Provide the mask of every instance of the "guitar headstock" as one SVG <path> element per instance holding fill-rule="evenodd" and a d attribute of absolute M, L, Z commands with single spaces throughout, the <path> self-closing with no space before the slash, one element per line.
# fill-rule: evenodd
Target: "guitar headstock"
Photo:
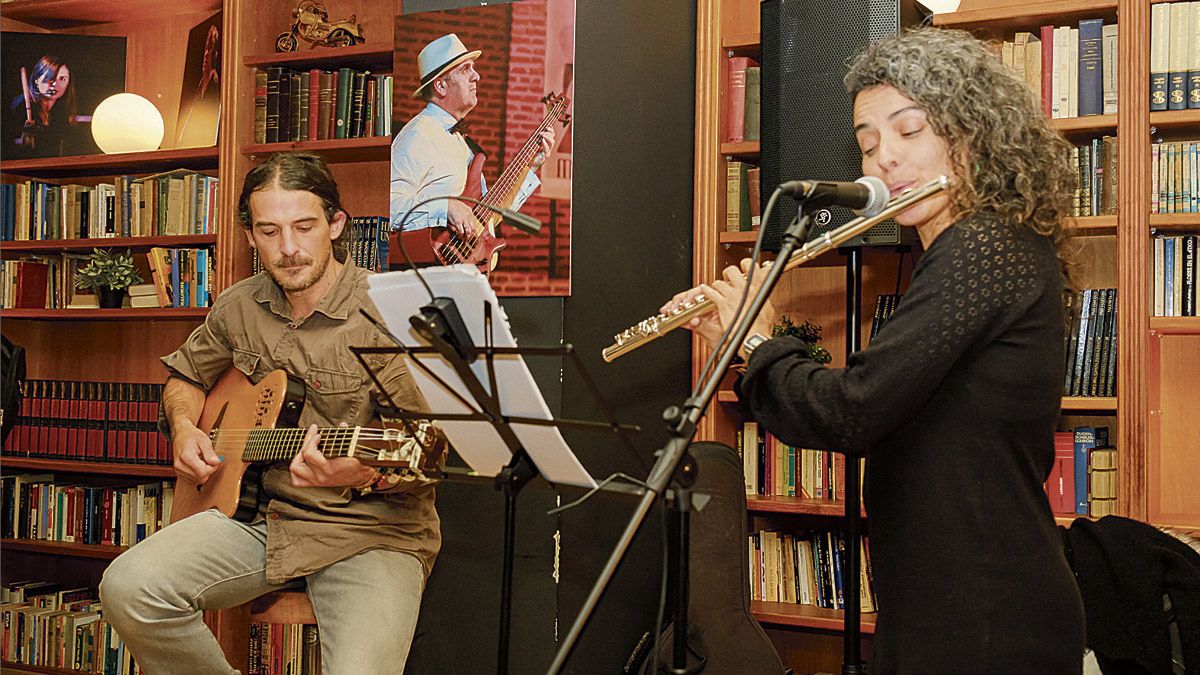
<path fill-rule="evenodd" d="M 385 425 L 383 429 L 362 430 L 352 456 L 371 466 L 400 469 L 422 478 L 425 472 L 439 471 L 449 444 L 435 425 L 428 421 L 393 420 L 385 419 Z"/>
<path fill-rule="evenodd" d="M 541 101 L 546 107 L 548 116 L 552 117 L 561 123 L 564 128 L 570 123 L 571 116 L 568 110 L 570 106 L 570 100 L 565 93 L 559 93 L 549 92 L 542 97 Z"/>

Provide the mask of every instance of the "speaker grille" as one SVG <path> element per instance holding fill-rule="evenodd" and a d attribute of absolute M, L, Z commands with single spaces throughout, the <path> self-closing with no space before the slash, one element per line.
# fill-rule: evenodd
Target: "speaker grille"
<path fill-rule="evenodd" d="M 901 7 L 897 0 L 765 0 L 761 6 L 761 179 L 763 205 L 780 182 L 799 179 L 854 181 L 861 175 L 860 153 L 852 135 L 851 101 L 841 84 L 849 60 L 867 44 L 897 33 L 901 24 Z M 778 250 L 781 235 L 796 214 L 795 202 L 781 198 L 769 222 L 765 222 L 764 248 Z M 855 216 L 848 210 L 836 207 L 814 215 L 813 237 L 849 221 Z M 891 221 L 877 225 L 860 238 L 859 244 L 899 244 L 900 228 Z"/>

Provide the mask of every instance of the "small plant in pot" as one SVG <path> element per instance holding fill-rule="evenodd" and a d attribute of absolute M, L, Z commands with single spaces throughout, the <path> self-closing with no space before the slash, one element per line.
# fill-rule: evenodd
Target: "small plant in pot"
<path fill-rule="evenodd" d="M 96 248 L 86 264 L 75 272 L 75 286 L 80 289 L 91 288 L 97 294 L 100 308 L 121 308 L 128 287 L 134 284 L 142 283 L 143 279 L 134 264 L 132 255 L 130 251 L 115 254 L 109 251 Z"/>

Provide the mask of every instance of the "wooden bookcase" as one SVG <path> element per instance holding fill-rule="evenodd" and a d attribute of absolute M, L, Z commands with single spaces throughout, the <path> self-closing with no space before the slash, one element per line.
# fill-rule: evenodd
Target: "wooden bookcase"
<path fill-rule="evenodd" d="M 4 255 L 89 251 L 94 246 L 145 251 L 151 246 L 210 247 L 215 256 L 213 296 L 251 272 L 249 249 L 236 219 L 238 192 L 245 173 L 268 154 L 283 150 L 309 150 L 321 154 L 330 164 L 346 207 L 354 215 L 386 215 L 390 137 L 254 145 L 254 69 L 275 65 L 297 68 L 362 67 L 377 73 L 392 72 L 393 26 L 400 2 L 342 1 L 335 10 L 339 16 L 355 14 L 369 40 L 363 44 L 341 49 L 311 48 L 304 42 L 295 54 L 274 53 L 275 36 L 290 25 L 295 2 L 288 0 L 174 0 L 122 0 L 100 3 L 85 0 L 13 0 L 5 3 L 0 22 L 2 30 L 127 37 L 126 90 L 154 101 L 165 119 L 164 148 L 151 152 L 0 162 L 0 174 L 5 182 L 33 179 L 64 183 L 109 180 L 118 175 L 143 175 L 182 167 L 219 177 L 220 228 L 214 235 L 88 240 L 5 242 Z M 4 309 L 3 333 L 27 348 L 28 378 L 162 383 L 166 374 L 158 358 L 175 350 L 206 315 L 206 309 L 59 310 Z M 174 149 L 172 144 L 189 29 L 222 9 L 221 114 L 219 140 L 215 147 Z M 4 539 L 4 578 L 39 578 L 95 587 L 105 567 L 124 548 Z M 56 472 L 77 476 L 143 476 L 153 480 L 174 476 L 170 467 L 4 457 L 5 471 Z M 206 617 L 233 663 L 246 670 L 248 607 Z M 283 599 L 266 619 L 305 614 L 289 597 Z M 4 671 L 67 673 L 74 671 L 4 663 Z"/>
<path fill-rule="evenodd" d="M 1078 280 L 1081 286 L 1120 288 L 1117 397 L 1063 397 L 1061 429 L 1083 424 L 1109 426 L 1119 450 L 1119 514 L 1153 523 L 1195 529 L 1200 523 L 1200 497 L 1187 481 L 1200 473 L 1200 444 L 1186 413 L 1200 408 L 1200 361 L 1200 318 L 1151 318 L 1148 303 L 1152 271 L 1149 250 L 1153 231 L 1200 232 L 1200 214 L 1150 215 L 1149 173 L 1151 133 L 1170 141 L 1200 136 L 1200 110 L 1149 113 L 1149 6 L 1158 0 L 1043 1 L 1000 0 L 984 8 L 934 16 L 934 25 L 966 29 L 985 39 L 1011 39 L 1012 32 L 1100 17 L 1119 24 L 1119 114 L 1054 120 L 1052 125 L 1073 141 L 1115 133 L 1119 139 L 1119 215 L 1076 218 L 1069 226 L 1082 263 Z M 722 268 L 747 255 L 755 233 L 723 232 L 726 160 L 755 160 L 759 143 L 723 143 L 727 56 L 759 54 L 759 2 L 755 0 L 702 0 L 697 7 L 694 241 L 693 274 L 696 283 L 717 279 Z M 841 661 L 841 612 L 787 604 L 754 602 L 751 609 L 790 666 L 835 672 Z M 779 308 L 797 320 L 809 319 L 824 327 L 823 342 L 839 365 L 845 362 L 844 277 L 836 255 L 789 272 L 773 296 Z M 774 497 L 747 500 L 752 532 L 763 524 L 796 529 L 839 523 L 841 503 Z M 741 419 L 732 404 L 737 399 L 732 391 L 723 391 L 700 425 L 701 437 L 732 444 Z M 864 304 L 879 294 L 892 292 L 896 274 L 895 254 L 867 251 L 864 275 Z M 703 343 L 693 341 L 693 375 L 698 373 L 708 353 Z M 864 636 L 873 633 L 872 615 L 864 615 Z M 862 344 L 870 327 L 864 320 Z"/>

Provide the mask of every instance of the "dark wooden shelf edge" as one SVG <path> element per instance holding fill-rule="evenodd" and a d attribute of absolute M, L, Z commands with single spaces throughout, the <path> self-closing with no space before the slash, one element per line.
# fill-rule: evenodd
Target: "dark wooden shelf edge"
<path fill-rule="evenodd" d="M 1170 128 L 1184 126 L 1200 125 L 1200 109 L 1188 109 L 1184 110 L 1178 110 L 1151 112 L 1149 122 L 1152 127 L 1161 128 Z"/>
<path fill-rule="evenodd" d="M 343 162 L 382 161 L 389 159 L 391 139 L 387 136 L 375 136 L 362 138 L 309 141 L 295 141 L 246 145 L 241 148 L 242 155 L 265 155 L 285 151 L 310 151 L 320 154 L 328 162 L 339 163 Z"/>
<path fill-rule="evenodd" d="M 1050 21 L 1068 21 L 1073 18 L 1088 16 L 1105 16 L 1116 12 L 1118 5 L 1117 0 L 1055 0 L 1002 7 L 935 14 L 933 18 L 933 26 L 964 29 L 999 26 L 1004 28 L 1023 26 L 1029 26 Z"/>
<path fill-rule="evenodd" d="M 19 320 L 17 319 L 48 321 L 126 321 L 149 320 L 192 320 L 205 318 L 209 308 L 139 308 L 105 309 L 92 308 L 76 309 L 46 309 L 12 308 L 0 310 L 0 315 L 4 319 Z"/>
<path fill-rule="evenodd" d="M 55 471 L 60 472 L 168 478 L 175 478 L 174 470 L 171 466 L 66 460 L 60 460 L 4 455 L 0 457 L 0 469 L 27 469 L 41 471 Z"/>
<path fill-rule="evenodd" d="M 316 47 L 288 53 L 274 53 L 250 55 L 244 57 L 243 64 L 248 67 L 256 67 L 279 66 L 283 67 L 316 66 L 327 68 L 332 65 L 349 64 L 362 64 L 374 66 L 386 65 L 391 71 L 394 49 L 391 44 L 366 43 L 349 47 Z"/>
<path fill-rule="evenodd" d="M 129 547 L 80 544 L 54 541 L 31 540 L 6 538 L 0 540 L 0 548 L 11 551 L 19 551 L 88 558 L 109 559 L 115 559 Z"/>
<path fill-rule="evenodd" d="M 136 174 L 151 173 L 166 169 L 182 168 L 195 170 L 216 168 L 218 161 L 218 148 L 210 147 L 162 150 L 108 155 L 102 154 L 51 158 L 23 159 L 0 161 L 0 172 L 11 174 L 38 177 L 99 175 L 126 173 Z"/>
<path fill-rule="evenodd" d="M 751 601 L 751 613 L 760 624 L 770 627 L 786 627 L 803 628 L 842 632 L 844 625 L 844 611 L 790 603 L 759 601 Z M 875 631 L 875 615 L 870 613 L 860 615 L 861 632 L 865 635 L 872 635 Z"/>
<path fill-rule="evenodd" d="M 1149 326 L 1150 330 L 1160 334 L 1181 335 L 1200 335 L 1200 317 L 1150 317 L 1149 322 Z"/>
<path fill-rule="evenodd" d="M 746 496 L 747 512 L 755 514 L 764 514 L 771 513 L 828 517 L 841 517 L 845 515 L 845 506 L 843 500 L 828 500 L 797 497 L 771 496 Z M 865 517 L 865 511 L 859 512 Z"/>
<path fill-rule="evenodd" d="M 90 250 L 94 248 L 116 248 L 145 249 L 153 247 L 173 248 L 216 245 L 216 234 L 199 234 L 197 235 L 184 235 L 74 239 L 36 240 L 23 240 L 3 241 L 0 245 L 5 253 L 15 253 L 59 251 Z"/>
<path fill-rule="evenodd" d="M 0 672 L 6 673 L 10 672 L 27 673 L 39 673 L 53 675 L 77 675 L 84 672 L 71 669 L 54 668 L 50 667 L 25 664 L 7 661 L 0 662 Z"/>
<path fill-rule="evenodd" d="M 1115 397 L 1073 397 L 1063 396 L 1061 403 L 1061 409 L 1064 411 L 1116 411 L 1118 408 L 1118 399 Z"/>

